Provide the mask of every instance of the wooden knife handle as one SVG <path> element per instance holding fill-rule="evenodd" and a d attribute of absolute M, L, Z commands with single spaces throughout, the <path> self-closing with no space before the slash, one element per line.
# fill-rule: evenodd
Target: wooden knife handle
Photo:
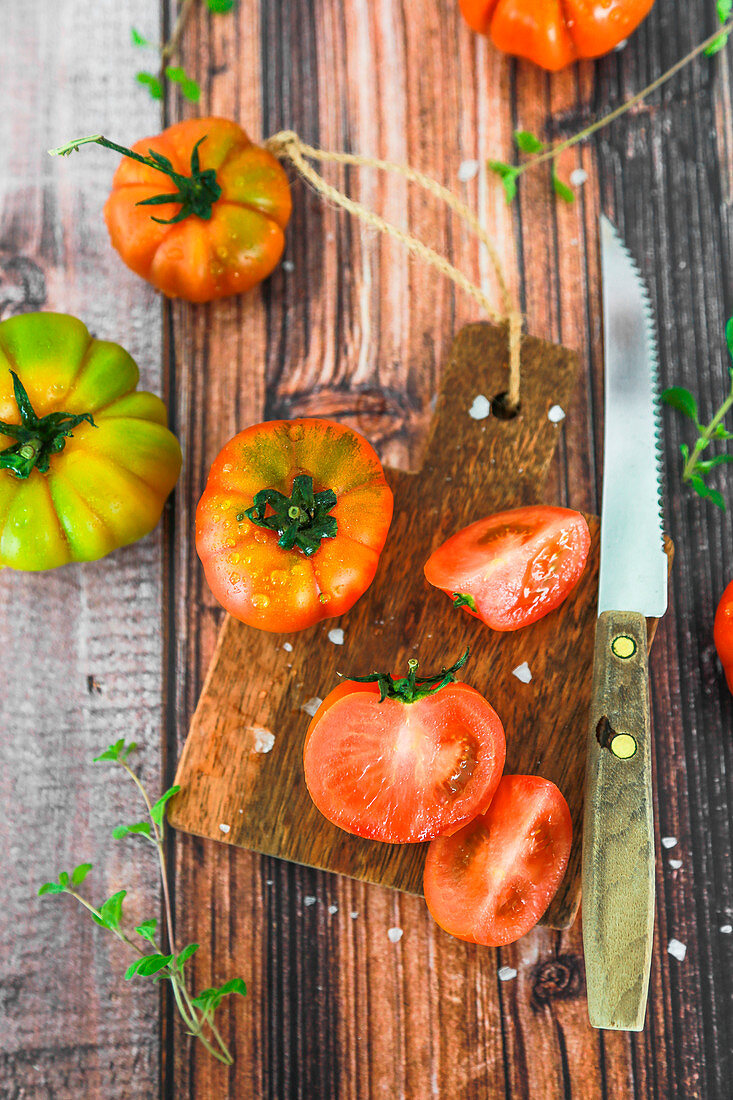
<path fill-rule="evenodd" d="M 590 1023 L 597 1028 L 638 1031 L 644 1026 L 654 927 L 655 870 L 649 706 L 647 628 L 643 614 L 608 611 L 599 616 L 596 629 L 593 683 L 586 773 L 582 873 L 582 920 Z"/>

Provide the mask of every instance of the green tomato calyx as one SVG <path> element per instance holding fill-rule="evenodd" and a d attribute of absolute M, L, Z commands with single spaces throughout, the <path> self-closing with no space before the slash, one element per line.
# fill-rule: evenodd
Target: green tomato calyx
<path fill-rule="evenodd" d="M 453 592 L 451 597 L 453 601 L 454 607 L 459 608 L 465 606 L 475 613 L 477 613 L 477 607 L 473 596 L 465 593 Z"/>
<path fill-rule="evenodd" d="M 176 192 L 156 195 L 135 204 L 151 206 L 170 204 L 181 204 L 178 213 L 169 219 L 158 218 L 151 214 L 151 219 L 160 224 L 176 224 L 192 214 L 206 221 L 211 218 L 214 204 L 220 197 L 222 192 L 214 169 L 200 169 L 199 147 L 206 137 L 202 136 L 192 149 L 190 164 L 190 176 L 177 172 L 169 158 L 150 148 L 147 157 L 109 140 L 99 134 L 73 140 L 62 146 L 48 151 L 53 156 L 68 156 L 85 144 L 93 143 L 117 152 L 146 166 L 166 174 L 176 186 Z"/>
<path fill-rule="evenodd" d="M 313 555 L 320 547 L 322 538 L 334 538 L 338 532 L 337 518 L 329 514 L 337 502 L 336 494 L 330 489 L 314 493 L 313 478 L 309 475 L 299 475 L 294 478 L 291 496 L 287 497 L 275 489 L 264 489 L 255 494 L 253 506 L 244 513 L 251 522 L 258 526 L 275 532 L 279 535 L 278 544 L 283 550 L 298 549 L 308 556 Z"/>
<path fill-rule="evenodd" d="M 0 453 L 0 469 L 5 469 L 20 479 L 27 479 L 34 468 L 43 474 L 48 471 L 51 457 L 64 449 L 67 438 L 78 425 L 85 421 L 96 428 L 92 415 L 88 413 L 75 415 L 62 412 L 53 412 L 39 418 L 33 408 L 27 393 L 17 374 L 11 370 L 15 399 L 21 418 L 21 424 L 10 424 L 0 420 L 0 434 L 10 436 L 17 441 Z"/>
<path fill-rule="evenodd" d="M 408 675 L 403 678 L 394 677 L 387 673 L 376 672 L 367 676 L 349 676 L 350 680 L 360 683 L 377 683 L 380 690 L 380 703 L 389 698 L 398 700 L 406 704 L 413 703 L 430 695 L 434 695 L 455 680 L 455 675 L 467 662 L 470 651 L 468 647 L 457 662 L 448 668 L 443 668 L 439 673 L 425 677 L 417 677 L 418 661 L 415 657 L 408 660 Z"/>

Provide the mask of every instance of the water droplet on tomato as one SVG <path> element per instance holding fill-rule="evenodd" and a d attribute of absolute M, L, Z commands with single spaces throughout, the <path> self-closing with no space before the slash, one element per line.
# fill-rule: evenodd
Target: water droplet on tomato
<path fill-rule="evenodd" d="M 227 558 L 228 563 L 233 565 L 238 563 L 240 559 L 240 555 L 237 553 L 230 553 Z"/>
<path fill-rule="evenodd" d="M 231 584 L 236 584 L 240 581 L 240 576 L 237 572 L 232 572 L 229 576 L 229 580 Z"/>
<path fill-rule="evenodd" d="M 261 593 L 257 593 L 252 596 L 252 604 L 257 609 L 264 609 L 268 607 L 270 603 L 270 598 L 266 595 Z"/>
<path fill-rule="evenodd" d="M 273 583 L 277 585 L 285 584 L 288 580 L 288 574 L 285 570 L 279 569 L 274 569 L 271 574 L 270 577 Z"/>
<path fill-rule="evenodd" d="M 225 463 L 222 468 L 222 472 L 226 473 L 230 473 L 231 472 L 233 467 L 230 463 Z"/>

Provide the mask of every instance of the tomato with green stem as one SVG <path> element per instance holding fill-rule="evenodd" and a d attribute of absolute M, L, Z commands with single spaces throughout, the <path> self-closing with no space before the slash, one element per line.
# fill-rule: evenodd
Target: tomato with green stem
<path fill-rule="evenodd" d="M 0 322 L 0 491 L 0 565 L 28 571 L 46 570 L 72 562 L 95 560 L 148 534 L 158 523 L 165 501 L 177 480 L 181 466 L 181 451 L 175 436 L 168 430 L 166 409 L 159 397 L 137 390 L 139 371 L 134 361 L 120 345 L 93 338 L 79 319 L 51 312 L 19 315 Z"/>
<path fill-rule="evenodd" d="M 105 218 L 111 241 L 127 266 L 169 297 L 201 303 L 245 292 L 267 277 L 281 259 L 292 203 L 285 169 L 265 148 L 255 145 L 235 121 L 215 117 L 181 121 L 152 138 L 143 139 L 129 149 L 98 135 L 77 139 L 53 151 L 53 155 L 67 155 L 86 144 L 95 143 L 123 154 L 105 208 Z"/>
<path fill-rule="evenodd" d="M 572 824 L 569 808 L 559 789 L 551 782 L 537 776 L 506 775 L 501 780 L 487 811 L 476 816 L 459 832 L 434 840 L 429 847 L 424 872 L 424 894 L 431 915 L 442 928 L 457 938 L 487 946 L 502 946 L 516 941 L 536 924 L 548 907 L 564 876 L 571 848 Z"/>
<path fill-rule="evenodd" d="M 454 679 L 468 658 L 468 650 L 456 664 L 432 676 L 417 676 L 418 662 L 410 659 L 408 676 L 401 678 L 382 673 L 350 678 L 329 693 L 309 725 L 304 748 L 305 781 L 315 805 L 329 821 L 354 835 L 390 843 L 415 843 L 455 831 L 488 806 L 501 776 L 506 752 L 504 732 L 499 716 L 477 690 Z"/>
<path fill-rule="evenodd" d="M 296 631 L 348 611 L 372 582 L 392 518 L 393 498 L 378 457 L 366 439 L 347 427 L 321 418 L 271 421 L 249 427 L 229 441 L 215 460 L 196 514 L 196 547 L 212 591 L 221 604 L 239 620 L 270 632 Z"/>
<path fill-rule="evenodd" d="M 535 622 L 559 606 L 576 584 L 585 568 L 591 540 L 587 523 L 582 514 L 568 509 L 537 505 L 502 512 L 476 522 L 455 534 L 433 552 L 424 567 L 426 579 L 451 597 L 456 605 L 497 631 L 516 630 Z"/>

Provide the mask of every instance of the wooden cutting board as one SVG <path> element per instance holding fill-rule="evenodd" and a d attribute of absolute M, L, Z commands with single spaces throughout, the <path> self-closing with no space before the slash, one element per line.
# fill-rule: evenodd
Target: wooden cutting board
<path fill-rule="evenodd" d="M 570 406 L 577 368 L 574 352 L 527 337 L 522 347 L 522 407 L 515 419 L 473 419 L 468 414 L 476 395 L 495 396 L 507 387 L 507 345 L 505 331 L 482 323 L 464 327 L 454 342 L 419 473 L 387 471 L 395 497 L 394 519 L 373 585 L 348 614 L 291 636 L 261 632 L 226 616 L 175 779 L 182 791 L 170 804 L 169 819 L 176 828 L 256 851 L 420 894 L 426 845 L 385 845 L 352 837 L 328 823 L 313 806 L 303 781 L 302 748 L 309 717 L 302 705 L 326 694 L 338 683 L 337 673 L 360 675 L 378 669 L 405 670 L 408 657 L 417 656 L 425 674 L 454 662 L 469 644 L 472 656 L 460 677 L 487 696 L 504 723 L 507 737 L 507 772 L 539 774 L 555 782 L 567 798 L 573 817 L 574 843 L 566 878 L 543 921 L 560 929 L 573 923 L 579 902 L 583 788 L 598 575 L 598 520 L 589 519 L 593 540 L 588 566 L 575 590 L 559 609 L 531 627 L 512 633 L 495 633 L 460 611 L 424 580 L 422 566 L 432 550 L 459 528 L 496 511 L 542 500 L 543 485 L 562 428 L 547 419 L 551 405 Z M 527 661 L 532 681 L 522 684 L 511 672 Z M 343 629 L 343 645 L 333 644 L 328 635 L 333 628 Z M 270 752 L 256 751 L 268 734 L 275 736 Z"/>

